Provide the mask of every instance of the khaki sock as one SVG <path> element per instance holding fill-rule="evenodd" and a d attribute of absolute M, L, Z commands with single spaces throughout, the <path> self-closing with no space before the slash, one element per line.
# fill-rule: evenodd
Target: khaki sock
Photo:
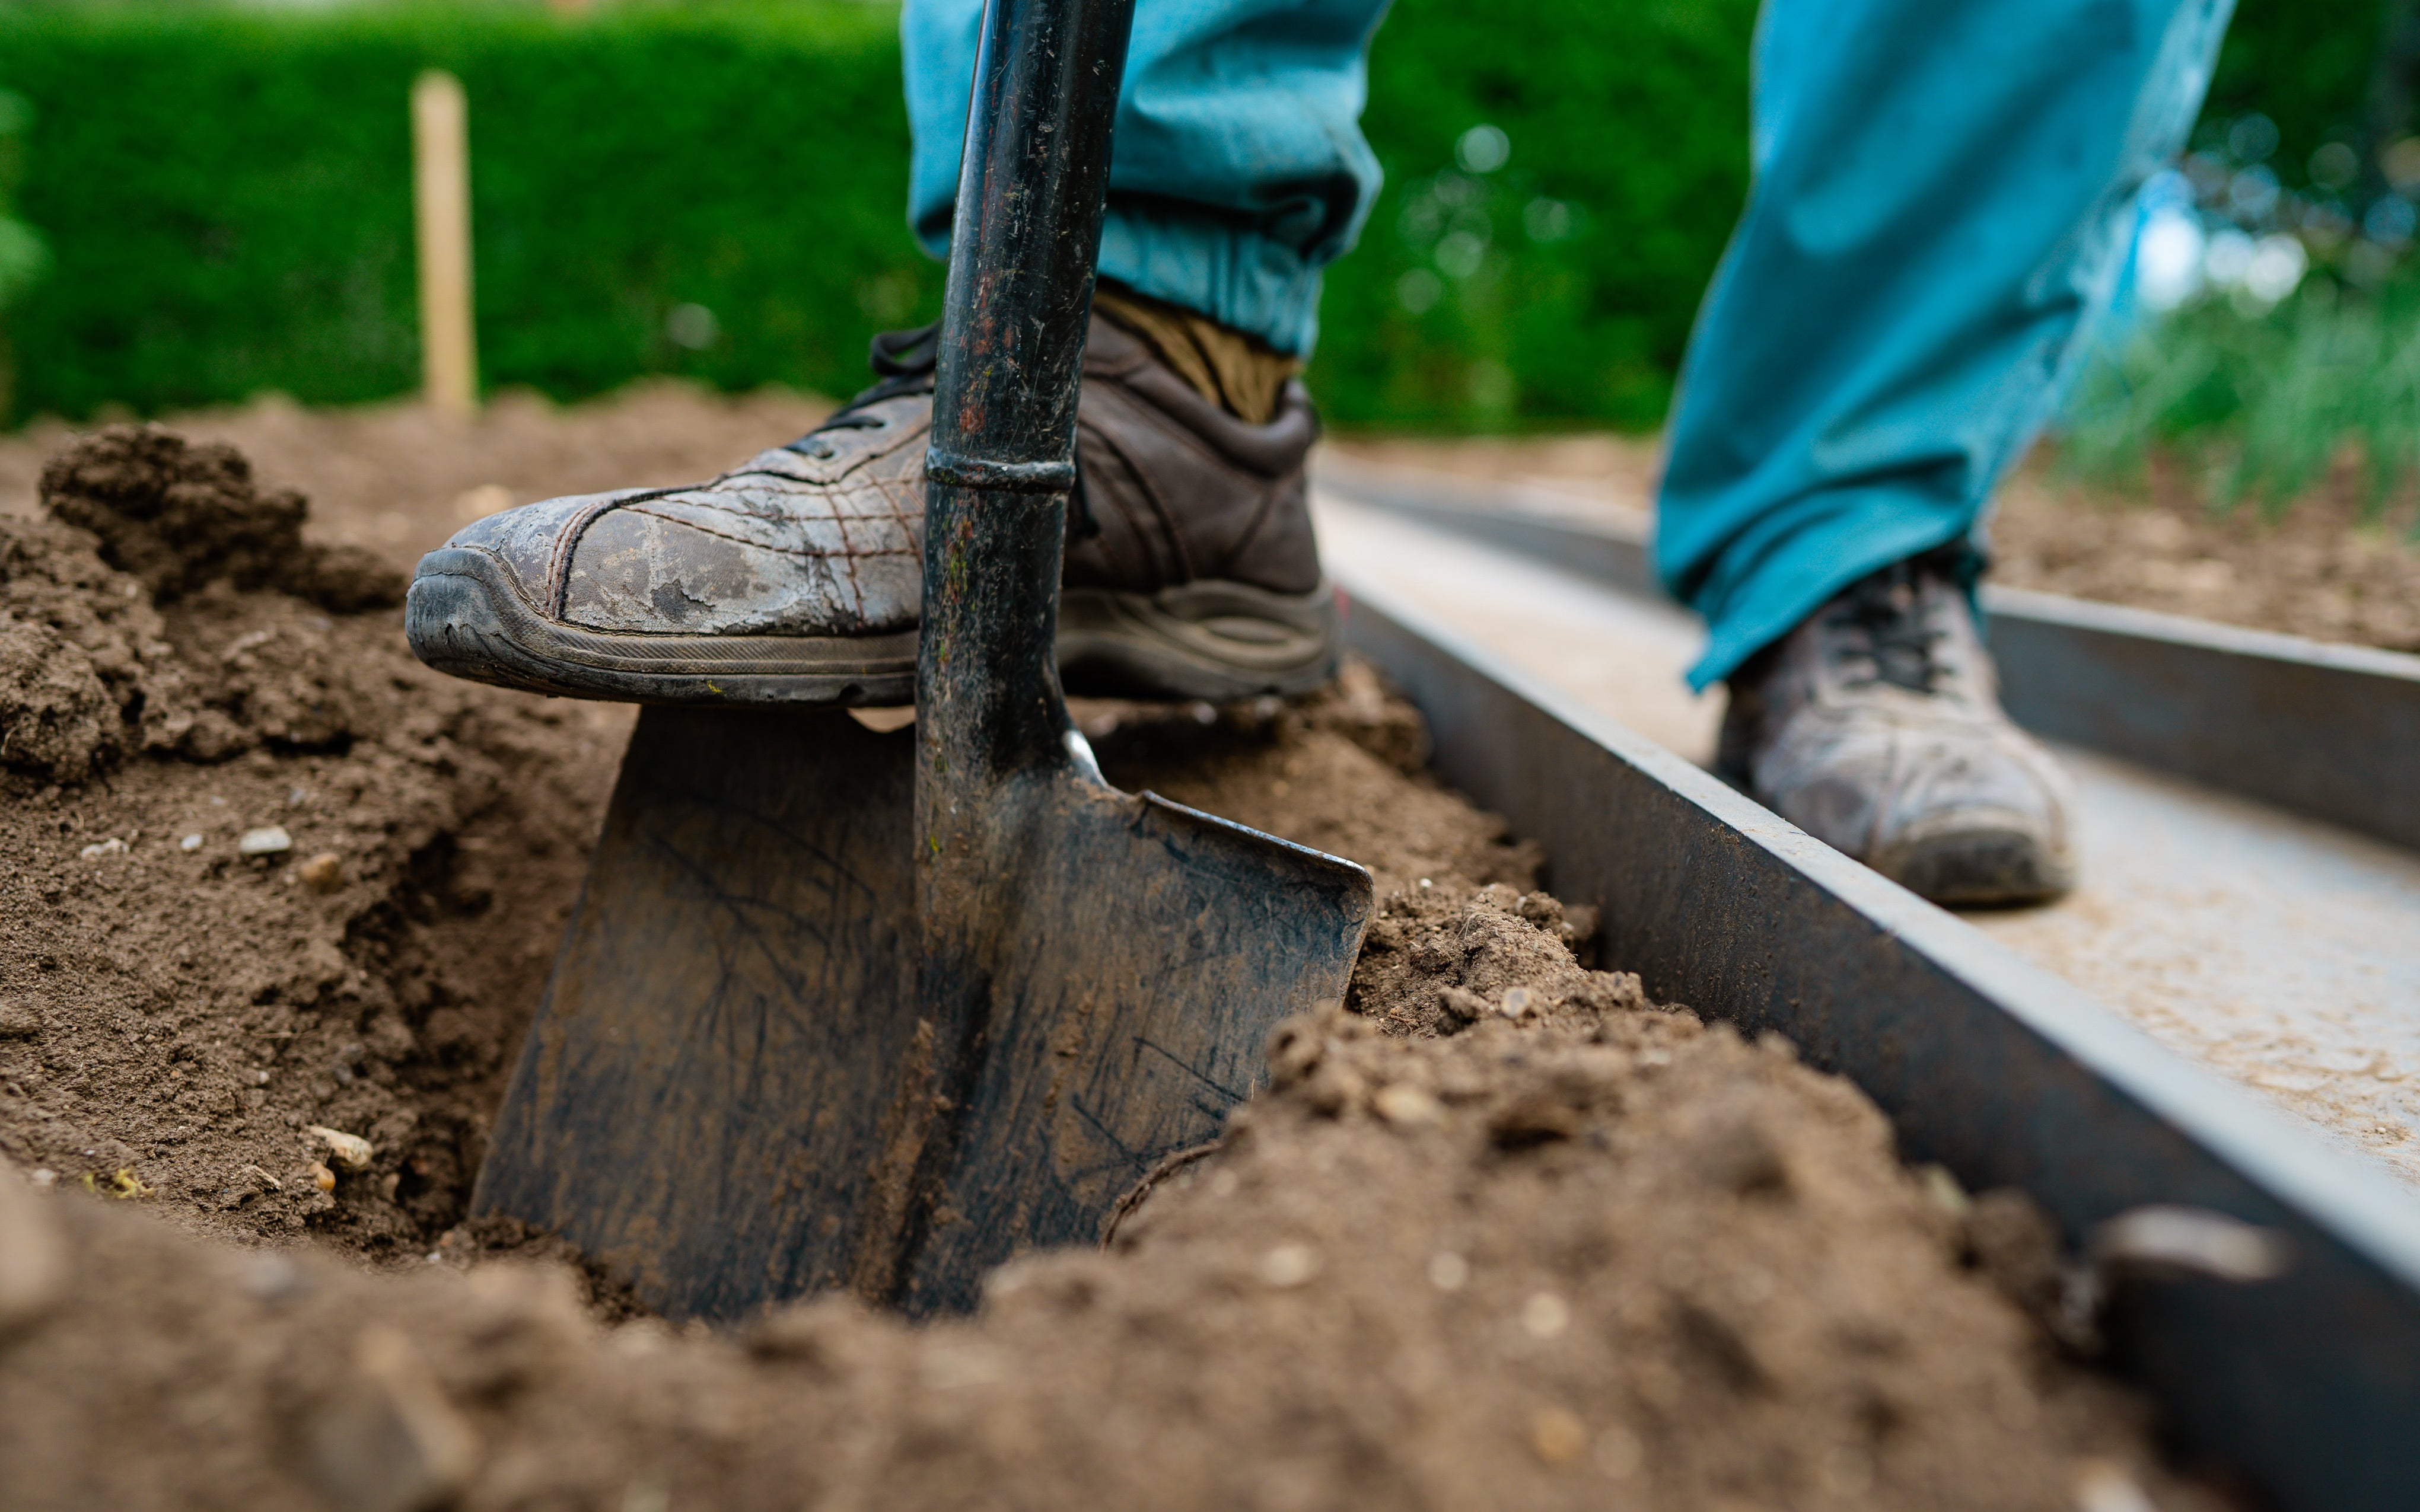
<path fill-rule="evenodd" d="M 1107 285 L 1095 286 L 1094 310 L 1142 340 L 1207 400 L 1250 424 L 1265 424 L 1275 416 L 1286 382 L 1300 369 L 1300 359 L 1276 351 L 1258 338 L 1232 330 L 1194 311 Z"/>

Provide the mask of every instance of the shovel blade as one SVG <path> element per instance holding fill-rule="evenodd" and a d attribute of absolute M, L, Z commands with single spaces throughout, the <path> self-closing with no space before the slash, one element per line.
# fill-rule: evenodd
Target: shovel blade
<path fill-rule="evenodd" d="M 971 1307 L 985 1270 L 1029 1247 L 1096 1241 L 1116 1201 L 1170 1153 L 1207 1140 L 1262 1078 L 1266 1035 L 1281 1017 L 1343 993 L 1370 911 L 1371 880 L 1361 869 L 1148 795 L 1125 795 L 1064 767 L 1034 775 L 1014 805 L 1025 841 L 996 852 L 970 962 L 982 979 L 934 1003 L 915 904 L 912 733 L 871 733 L 843 713 L 645 709 L 633 734 L 582 896 L 496 1123 L 473 1205 L 561 1232 L 668 1317 L 736 1319 L 769 1303 L 842 1287 L 916 1314 Z"/>
<path fill-rule="evenodd" d="M 1372 910 L 1372 879 L 1362 868 L 1148 795 L 1123 794 L 1076 768 L 1032 774 L 1000 806 L 1016 816 L 1014 835 L 988 848 L 971 894 L 932 896 L 954 917 L 926 920 L 925 1004 L 939 1025 L 957 1024 L 977 1049 L 966 1057 L 954 1142 L 925 1155 L 927 1232 L 908 1235 L 894 1298 L 911 1315 L 973 1307 L 985 1271 L 1024 1247 L 1096 1240 L 1113 1206 L 1168 1155 L 1216 1137 L 1228 1113 L 1263 1082 L 1269 1032 L 1287 1015 L 1343 994 Z"/>
<path fill-rule="evenodd" d="M 737 1318 L 768 1302 L 846 1284 L 862 1232 L 895 1067 L 913 1048 L 918 950 L 911 857 L 912 734 L 874 734 L 842 712 L 644 710 L 629 745 L 581 900 L 499 1115 L 473 1198 L 474 1211 L 507 1213 L 560 1233 L 629 1282 L 645 1304 L 672 1317 Z"/>

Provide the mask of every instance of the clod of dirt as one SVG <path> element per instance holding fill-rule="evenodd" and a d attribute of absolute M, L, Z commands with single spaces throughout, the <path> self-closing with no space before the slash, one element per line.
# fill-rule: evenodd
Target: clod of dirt
<path fill-rule="evenodd" d="M 120 710 L 95 671 L 90 658 L 49 626 L 0 619 L 0 762 L 59 782 L 82 783 L 117 745 Z"/>
<path fill-rule="evenodd" d="M 1500 882 L 1476 888 L 1428 879 L 1429 885 L 1399 888 L 1383 896 L 1367 935 L 1348 1003 L 1398 1034 L 1436 1035 L 1491 1017 L 1556 1020 L 1646 1006 L 1647 997 L 1635 974 L 1588 970 L 1576 953 L 1592 949 L 1595 922 L 1590 910 L 1566 910 L 1557 899 Z"/>
<path fill-rule="evenodd" d="M 16 771 L 42 783 L 79 784 L 132 750 L 154 743 L 174 744 L 161 730 L 173 703 L 182 708 L 183 680 L 165 639 L 165 625 L 140 583 L 110 569 L 98 559 L 90 535 L 60 525 L 0 518 L 0 771 Z"/>
<path fill-rule="evenodd" d="M 223 578 L 240 590 L 274 589 L 347 614 L 401 603 L 402 577 L 365 551 L 305 543 L 301 536 L 307 502 L 294 490 L 259 491 L 254 483 L 249 463 L 234 448 L 222 444 L 192 445 L 179 436 L 151 425 L 111 426 L 54 455 L 43 470 L 39 491 L 51 517 L 97 535 L 104 562 L 136 578 L 163 604 Z"/>
<path fill-rule="evenodd" d="M 629 716 L 616 707 L 555 703 L 438 677 L 411 657 L 393 610 L 339 615 L 274 589 L 241 590 L 223 573 L 160 609 L 143 581 L 101 562 L 94 534 L 56 520 L 0 519 L 0 1151 L 201 1230 L 248 1242 L 307 1238 L 365 1255 L 417 1257 L 461 1217 L 500 1074 L 540 991 L 564 913 L 575 894 Z M 305 1126 L 322 1125 L 367 1141 L 368 1161 L 333 1169 Z M 195 462 L 195 488 L 241 474 L 151 438 L 140 455 Z M 29 696 L 66 682 L 76 698 Z"/>
<path fill-rule="evenodd" d="M 53 520 L 0 519 L 0 768 L 34 787 L 81 785 L 136 753 L 170 754 L 221 763 L 257 747 L 334 751 L 395 732 L 396 686 L 381 669 L 395 626 L 356 612 L 393 605 L 400 595 L 400 576 L 350 548 L 325 550 L 299 538 L 303 504 L 296 495 L 256 496 L 241 458 L 224 447 L 194 447 L 154 428 L 116 427 L 54 457 L 44 477 Z"/>

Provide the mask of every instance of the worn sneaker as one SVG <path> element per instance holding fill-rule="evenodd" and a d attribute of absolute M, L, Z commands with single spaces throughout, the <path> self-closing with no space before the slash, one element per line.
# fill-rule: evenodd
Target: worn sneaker
<path fill-rule="evenodd" d="M 1899 563 L 1856 583 L 1732 676 L 1718 765 L 1754 797 L 1809 833 L 1938 903 L 1974 905 L 2039 902 L 2067 891 L 2074 876 L 2069 780 L 2049 753 L 2011 723 L 1997 702 L 1995 673 L 1948 561 L 1937 555 Z"/>
<path fill-rule="evenodd" d="M 567 497 L 508 510 L 467 527 L 422 560 L 409 594 L 406 625 L 414 652 L 432 668 L 472 679 L 566 696 L 659 703 L 901 704 L 913 699 L 922 579 L 922 524 L 936 336 L 932 328 L 876 338 L 873 361 L 881 380 L 807 436 L 700 486 Z M 1317 427 L 1306 392 L 1291 382 L 1267 424 L 1249 424 L 1205 400 L 1140 340 L 1098 316 L 1091 325 L 1078 407 L 1078 485 L 1071 501 L 1058 645 L 1063 679 L 1070 691 L 1209 701 L 1310 690 L 1333 675 L 1342 642 L 1334 593 L 1319 570 L 1303 466 Z"/>

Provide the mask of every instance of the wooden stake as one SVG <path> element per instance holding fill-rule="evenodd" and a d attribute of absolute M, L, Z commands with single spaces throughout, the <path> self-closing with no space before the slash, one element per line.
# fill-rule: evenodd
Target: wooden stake
<path fill-rule="evenodd" d="M 425 397 L 440 412 L 467 417 L 477 409 L 476 360 L 472 299 L 472 264 L 465 98 L 460 82 L 450 73 L 432 69 L 418 75 L 411 91 L 415 208 Z"/>

